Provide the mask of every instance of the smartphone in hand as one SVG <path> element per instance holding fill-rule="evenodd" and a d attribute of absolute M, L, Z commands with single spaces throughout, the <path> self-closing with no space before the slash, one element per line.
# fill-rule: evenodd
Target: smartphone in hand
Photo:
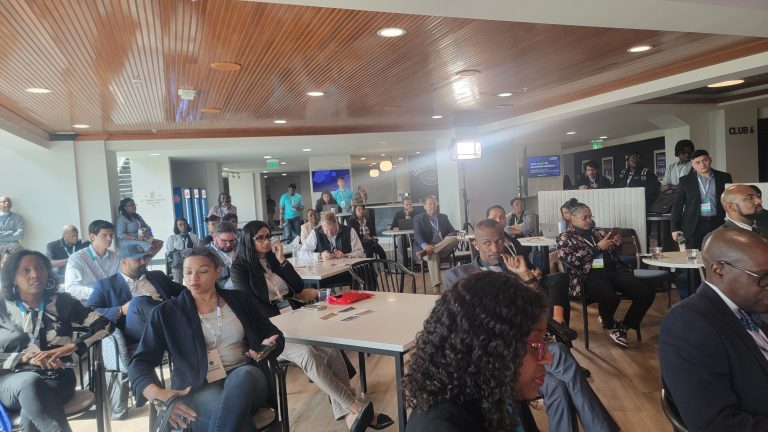
<path fill-rule="evenodd" d="M 607 237 L 612 237 L 619 234 L 621 229 L 622 228 L 616 227 L 615 227 L 611 229 L 612 230 L 608 233 Z"/>
<path fill-rule="evenodd" d="M 257 347 L 254 347 L 250 349 L 260 355 L 264 356 L 275 349 L 276 348 L 276 344 L 262 344 Z"/>

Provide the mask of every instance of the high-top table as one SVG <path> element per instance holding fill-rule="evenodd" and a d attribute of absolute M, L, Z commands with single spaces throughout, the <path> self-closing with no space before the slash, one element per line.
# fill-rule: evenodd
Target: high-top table
<path fill-rule="evenodd" d="M 704 267 L 704 266 L 700 253 L 698 259 L 694 262 L 690 262 L 687 257 L 685 251 L 676 251 L 674 252 L 663 252 L 660 259 L 654 259 L 650 256 L 646 256 L 642 258 L 642 262 L 648 265 L 675 269 L 674 268 L 686 269 L 687 273 L 690 294 L 694 294 L 698 286 L 696 282 L 696 274 L 698 269 Z"/>
<path fill-rule="evenodd" d="M 413 230 L 386 230 L 381 232 L 381 235 L 384 235 L 393 237 L 394 258 L 393 260 L 397 263 L 397 252 L 398 248 L 397 245 L 399 239 L 395 236 L 406 236 L 409 247 L 413 250 L 411 239 L 411 235 L 416 232 Z M 407 268 L 411 268 L 408 258 L 407 254 L 403 250 L 403 263 Z M 403 239 L 404 243 L 407 240 Z"/>
<path fill-rule="evenodd" d="M 368 260 L 368 258 L 346 258 L 326 260 L 318 260 L 313 262 L 306 260 L 299 260 L 297 252 L 294 257 L 288 259 L 302 279 L 306 283 L 313 284 L 320 290 L 321 280 L 347 272 L 352 265 L 358 262 Z"/>
<path fill-rule="evenodd" d="M 543 268 L 540 269 L 543 275 L 548 275 L 550 266 L 549 253 L 549 247 L 553 246 L 557 246 L 555 239 L 544 237 L 523 237 L 517 239 L 522 246 L 535 247 L 541 252 L 542 258 Z"/>
<path fill-rule="evenodd" d="M 397 404 L 397 419 L 399 431 L 404 432 L 406 424 L 406 409 L 403 391 L 404 354 L 413 348 L 417 333 L 422 330 L 424 321 L 430 313 L 438 296 L 417 294 L 378 292 L 374 292 L 374 297 L 348 305 L 329 305 L 324 311 L 314 311 L 301 308 L 290 313 L 272 317 L 272 321 L 283 333 L 287 342 L 360 352 L 362 374 L 365 353 L 378 354 L 392 356 L 395 361 Z M 362 310 L 374 311 L 347 322 L 326 320 L 320 318 L 350 306 Z"/>

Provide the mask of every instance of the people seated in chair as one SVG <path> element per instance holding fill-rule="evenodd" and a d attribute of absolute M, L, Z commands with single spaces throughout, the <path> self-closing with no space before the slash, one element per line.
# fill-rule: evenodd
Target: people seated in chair
<path fill-rule="evenodd" d="M 509 234 L 516 237 L 533 237 L 539 235 L 538 215 L 525 209 L 525 201 L 521 198 L 517 197 L 510 201 L 512 211 L 506 215 L 505 231 Z"/>
<path fill-rule="evenodd" d="M 221 192 L 218 197 L 218 204 L 210 209 L 207 215 L 208 217 L 212 216 L 216 216 L 222 218 L 228 214 L 237 214 L 237 207 L 232 204 L 232 198 L 230 194 L 226 192 Z"/>
<path fill-rule="evenodd" d="M 375 256 L 379 259 L 387 259 L 386 253 L 378 241 L 375 226 L 372 219 L 367 216 L 367 211 L 365 205 L 359 204 L 354 207 L 354 212 L 351 218 L 349 219 L 348 224 L 357 234 L 363 246 L 366 257 L 371 258 Z"/>
<path fill-rule="evenodd" d="M 736 184 L 728 186 L 721 196 L 721 203 L 726 213 L 725 222 L 721 227 L 730 228 L 738 228 L 758 233 L 764 237 L 768 237 L 768 232 L 762 231 L 756 222 L 760 214 L 764 212 L 761 196 L 757 194 L 754 188 L 749 185 Z M 703 238 L 702 245 L 705 245 L 712 232 L 710 232 Z"/>
<path fill-rule="evenodd" d="M 231 269 L 231 277 L 234 289 L 247 293 L 255 298 L 261 312 L 268 317 L 280 315 L 282 309 L 300 306 L 302 302 L 316 301 L 318 295 L 317 290 L 304 287 L 304 282 L 284 255 L 282 242 L 271 243 L 268 225 L 261 221 L 251 221 L 244 227 L 242 243 Z M 318 387 L 330 397 L 335 419 L 345 418 L 350 430 L 364 430 L 369 424 L 376 429 L 382 429 L 394 423 L 388 416 L 372 412 L 372 407 L 364 409 L 364 404 L 356 399 L 342 354 L 338 350 L 300 344 L 287 343 L 278 359 L 289 361 L 299 366 Z M 357 429 L 351 427 L 357 419 Z"/>
<path fill-rule="evenodd" d="M 215 215 L 211 215 L 205 219 L 207 226 L 207 231 L 209 234 L 204 237 L 202 241 L 202 245 L 205 246 L 209 245 L 213 240 L 213 234 L 216 230 L 216 226 L 221 222 L 221 218 Z"/>
<path fill-rule="evenodd" d="M 414 229 L 415 235 L 414 252 L 417 259 L 426 258 L 433 294 L 441 294 L 442 278 L 440 271 L 440 259 L 447 256 L 457 247 L 459 241 L 455 234 L 455 230 L 448 219 L 447 215 L 437 212 L 438 203 L 436 196 L 427 196 L 424 201 L 425 212 L 414 217 Z"/>
<path fill-rule="evenodd" d="M 768 325 L 758 315 L 768 313 L 768 240 L 756 233 L 741 228 L 723 227 L 713 232 L 702 252 L 706 277 L 696 293 L 675 305 L 667 314 L 661 327 L 659 339 L 659 355 L 662 379 L 688 431 L 729 431 L 752 432 L 768 430 L 768 344 Z"/>
<path fill-rule="evenodd" d="M 6 196 L 0 196 L 0 256 L 6 256 L 22 249 L 21 242 L 24 236 L 24 225 L 23 218 L 19 215 L 11 211 L 13 205 L 10 197 Z"/>
<path fill-rule="evenodd" d="M 538 430 L 532 416 L 525 416 L 518 402 L 536 399 L 546 376 L 545 366 L 553 361 L 545 336 L 547 325 L 546 309 L 547 305 L 545 296 L 523 284 L 518 277 L 506 273 L 478 272 L 462 279 L 438 299 L 416 340 L 404 380 L 406 403 L 413 409 L 407 423 L 406 432 L 436 432 L 529 431 Z"/>
<path fill-rule="evenodd" d="M 230 275 L 229 270 L 236 256 L 236 249 L 238 244 L 237 239 L 237 230 L 235 226 L 228 222 L 220 222 L 217 226 L 213 236 L 213 242 L 206 246 L 217 254 L 223 265 L 221 276 L 217 284 L 218 288 L 232 288 L 229 278 Z"/>
<path fill-rule="evenodd" d="M 307 220 L 301 227 L 300 239 L 300 243 L 303 243 L 313 230 L 317 228 L 319 224 L 319 214 L 322 213 L 310 208 L 306 213 Z"/>
<path fill-rule="evenodd" d="M 274 399 L 269 396 L 271 374 L 264 358 L 276 359 L 283 350 L 285 341 L 281 333 L 260 310 L 252 296 L 238 291 L 216 289 L 216 282 L 221 273 L 222 265 L 218 255 L 207 246 L 188 250 L 184 259 L 184 283 L 188 288 L 179 296 L 160 304 L 151 313 L 140 342 L 129 364 L 128 371 L 132 390 L 138 407 L 149 401 L 168 402 L 171 397 L 182 397 L 170 410 L 170 423 L 175 429 L 190 425 L 192 431 L 254 431 L 252 416 Z M 165 388 L 155 375 L 155 368 L 161 364 L 166 351 L 174 362 L 170 388 Z M 269 350 L 255 351 L 263 345 L 271 345 Z"/>
<path fill-rule="evenodd" d="M 234 213 L 230 213 L 222 217 L 221 221 L 230 223 L 236 227 L 238 226 L 239 220 L 237 214 Z"/>
<path fill-rule="evenodd" d="M 618 431 L 617 426 L 587 382 L 581 368 L 566 346 L 559 343 L 553 343 L 548 346 L 554 362 L 545 366 L 547 376 L 541 392 L 547 409 L 549 430 L 568 430 L 573 421 L 570 401 L 574 405 L 586 431 Z M 531 270 L 526 256 L 514 253 L 518 248 L 504 234 L 501 225 L 495 219 L 487 219 L 477 223 L 475 231 L 475 246 L 480 253 L 475 262 L 451 268 L 445 274 L 445 288 L 447 292 L 467 275 L 485 271 L 506 273 L 515 275 L 525 284 L 533 289 L 543 292 L 539 279 L 541 275 Z M 563 293 L 558 296 L 567 303 L 568 278 L 560 272 L 555 284 Z M 563 322 L 562 305 L 556 306 L 560 311 L 560 322 Z M 549 295 L 550 309 L 552 309 L 552 294 Z M 503 208 L 500 219 L 504 220 Z"/>
<path fill-rule="evenodd" d="M 638 329 L 645 314 L 653 303 L 655 296 L 654 290 L 635 277 L 628 265 L 622 262 L 619 257 L 622 239 L 618 231 L 606 233 L 595 228 L 591 210 L 586 204 L 578 203 L 570 208 L 571 225 L 566 232 L 560 234 L 557 239 L 558 248 L 560 259 L 572 268 L 566 269 L 570 279 L 570 291 L 572 296 L 581 296 L 582 290 L 586 290 L 589 299 L 598 303 L 598 310 L 604 328 L 608 330 L 611 340 L 622 347 L 628 347 L 627 336 L 627 329 Z M 631 298 L 631 304 L 623 320 L 615 320 L 614 316 L 620 302 L 619 293 Z"/>
<path fill-rule="evenodd" d="M 312 231 L 301 246 L 298 255 L 299 259 L 310 261 L 321 260 L 325 261 L 343 258 L 361 258 L 365 256 L 364 249 L 356 231 L 345 225 L 339 224 L 336 215 L 331 212 L 322 212 L 320 226 Z M 343 285 L 351 285 L 351 276 L 346 272 L 338 275 L 323 279 L 322 283 L 326 286 Z"/>
<path fill-rule="evenodd" d="M 612 185 L 609 179 L 600 174 L 600 168 L 597 161 L 591 160 L 585 164 L 585 172 L 577 178 L 576 187 L 581 190 L 598 189 L 611 188 Z"/>
<path fill-rule="evenodd" d="M 316 202 L 314 210 L 319 214 L 326 210 L 325 206 L 338 206 L 338 204 L 334 198 L 329 190 L 325 190 L 321 192 L 321 196 Z M 335 210 L 340 211 L 338 208 Z"/>
<path fill-rule="evenodd" d="M 163 247 L 163 240 L 155 239 L 151 228 L 136 211 L 136 204 L 132 198 L 125 198 L 120 201 L 118 210 L 119 216 L 116 222 L 115 234 L 117 245 L 123 247 L 132 244 L 139 244 L 153 256 Z"/>
<path fill-rule="evenodd" d="M 83 242 L 79 237 L 78 229 L 73 225 L 66 225 L 63 229 L 61 238 L 47 244 L 46 249 L 46 255 L 51 261 L 53 269 L 53 275 L 59 284 L 63 283 L 67 264 L 70 256 L 76 252 L 89 246 L 90 242 Z"/>
<path fill-rule="evenodd" d="M 400 229 L 400 220 L 412 220 L 417 215 L 424 212 L 423 207 L 415 207 L 413 204 L 413 198 L 409 196 L 405 196 L 402 201 L 403 208 L 395 213 L 390 226 L 392 230 L 399 231 Z M 409 247 L 410 243 L 409 238 L 403 235 L 396 236 L 394 241 L 399 241 L 401 250 L 402 250 L 403 263 L 406 267 L 410 258 Z"/>
<path fill-rule="evenodd" d="M 83 302 L 89 298 L 96 282 L 117 273 L 119 266 L 119 261 L 115 252 L 109 249 L 114 236 L 114 225 L 108 221 L 96 220 L 89 225 L 89 236 L 91 245 L 71 255 L 66 266 L 65 274 L 64 291 Z"/>
<path fill-rule="evenodd" d="M 190 232 L 190 226 L 185 218 L 177 218 L 174 223 L 174 234 L 168 238 L 165 244 L 166 248 L 166 260 L 170 261 L 170 265 L 174 281 L 181 283 L 183 276 L 182 268 L 183 260 L 181 254 L 184 250 L 200 246 L 200 241 L 198 237 L 195 233 Z"/>
<path fill-rule="evenodd" d="M 151 257 L 139 244 L 133 244 L 121 248 L 118 255 L 120 270 L 117 274 L 101 280 L 96 283 L 87 303 L 112 322 L 123 333 L 128 350 L 124 357 L 129 358 L 131 349 L 139 342 L 150 313 L 161 302 L 180 295 L 185 286 L 173 281 L 161 271 L 148 272 L 146 267 Z M 107 377 L 107 385 L 110 392 L 111 413 L 113 419 L 121 419 L 127 415 L 128 409 L 129 383 L 125 373 L 110 372 Z"/>
<path fill-rule="evenodd" d="M 47 257 L 36 251 L 22 250 L 10 255 L 2 272 L 2 293 L 4 301 L 0 302 L 0 359 L 2 363 L 0 374 L 0 402 L 8 410 L 21 412 L 21 431 L 71 431 L 63 407 L 74 395 L 76 380 L 74 370 L 63 366 L 72 362 L 72 354 L 82 354 L 95 343 L 111 333 L 113 328 L 110 321 L 91 308 L 84 306 L 77 300 L 66 294 L 57 292 L 57 285 L 51 273 L 52 266 Z M 86 329 L 85 333 L 73 338 L 73 328 L 75 324 Z"/>

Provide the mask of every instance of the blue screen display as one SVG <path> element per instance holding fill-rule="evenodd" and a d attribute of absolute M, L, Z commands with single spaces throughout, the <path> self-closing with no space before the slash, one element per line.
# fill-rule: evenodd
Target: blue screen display
<path fill-rule="evenodd" d="M 528 158 L 528 167 L 529 177 L 538 177 L 561 176 L 560 156 L 532 156 Z"/>
<path fill-rule="evenodd" d="M 346 189 L 351 190 L 350 170 L 346 169 L 338 169 L 336 170 L 324 170 L 312 171 L 311 175 L 312 177 L 312 187 L 314 192 L 321 192 L 325 190 L 334 191 L 338 189 L 337 180 L 338 177 L 343 176 L 346 182 Z"/>

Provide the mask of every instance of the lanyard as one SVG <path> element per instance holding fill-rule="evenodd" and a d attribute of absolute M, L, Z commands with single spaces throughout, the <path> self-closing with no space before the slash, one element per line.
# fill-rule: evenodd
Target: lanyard
<path fill-rule="evenodd" d="M 75 252 L 76 246 L 76 244 L 73 244 L 71 248 L 71 251 L 67 249 L 66 242 L 65 244 L 62 240 L 63 248 L 69 257 Z"/>
<path fill-rule="evenodd" d="M 441 240 L 442 240 L 443 237 L 439 227 L 439 223 L 433 222 L 431 217 L 429 220 L 432 227 L 434 228 L 438 235 Z"/>
<path fill-rule="evenodd" d="M 517 256 L 517 252 L 515 247 L 513 243 L 511 242 L 505 242 L 505 247 L 511 252 L 513 256 Z"/>
<path fill-rule="evenodd" d="M 88 253 L 91 258 L 96 266 L 99 270 L 101 274 L 101 278 L 98 279 L 103 279 L 107 277 L 106 273 L 105 272 L 101 266 L 98 258 L 92 246 L 89 246 L 87 250 Z"/>
<path fill-rule="evenodd" d="M 628 173 L 627 183 L 626 184 L 628 188 L 633 176 L 635 171 L 634 170 Z"/>
<path fill-rule="evenodd" d="M 203 315 L 199 315 L 202 323 L 203 323 L 213 337 L 214 339 L 214 343 L 212 349 L 215 349 L 218 340 L 222 333 L 222 316 L 220 304 L 220 299 L 217 295 L 216 302 L 216 308 L 218 331 L 214 332 L 212 328 L 204 317 Z"/>
<path fill-rule="evenodd" d="M 45 310 L 45 297 L 42 297 L 39 307 L 37 321 L 32 327 L 32 332 L 27 332 L 30 340 L 30 344 L 34 344 L 38 337 L 40 329 L 42 326 L 44 310 Z M 31 320 L 33 315 L 27 309 L 23 302 L 17 299 L 17 306 L 22 314 L 25 321 L 28 319 Z M 26 328 L 25 324 L 23 328 Z"/>
<path fill-rule="evenodd" d="M 522 214 L 519 220 L 516 215 L 513 215 L 514 219 L 514 225 L 516 225 L 522 223 L 524 219 Z"/>
<path fill-rule="evenodd" d="M 590 246 L 595 247 L 596 247 L 597 242 L 595 239 L 593 234 L 591 234 L 592 240 L 591 242 L 585 237 L 582 236 L 582 240 L 583 238 Z"/>
<path fill-rule="evenodd" d="M 264 271 L 265 280 L 268 286 L 268 289 L 274 291 L 275 297 L 276 299 L 280 300 L 284 299 L 278 287 L 273 278 L 276 275 L 272 271 L 267 261 L 261 261 L 260 259 L 260 264 Z"/>
<path fill-rule="evenodd" d="M 706 187 L 704 185 L 701 180 L 701 176 L 697 176 L 697 179 L 699 183 L 702 195 L 705 199 L 712 180 L 712 176 L 710 175 L 707 180 Z"/>

